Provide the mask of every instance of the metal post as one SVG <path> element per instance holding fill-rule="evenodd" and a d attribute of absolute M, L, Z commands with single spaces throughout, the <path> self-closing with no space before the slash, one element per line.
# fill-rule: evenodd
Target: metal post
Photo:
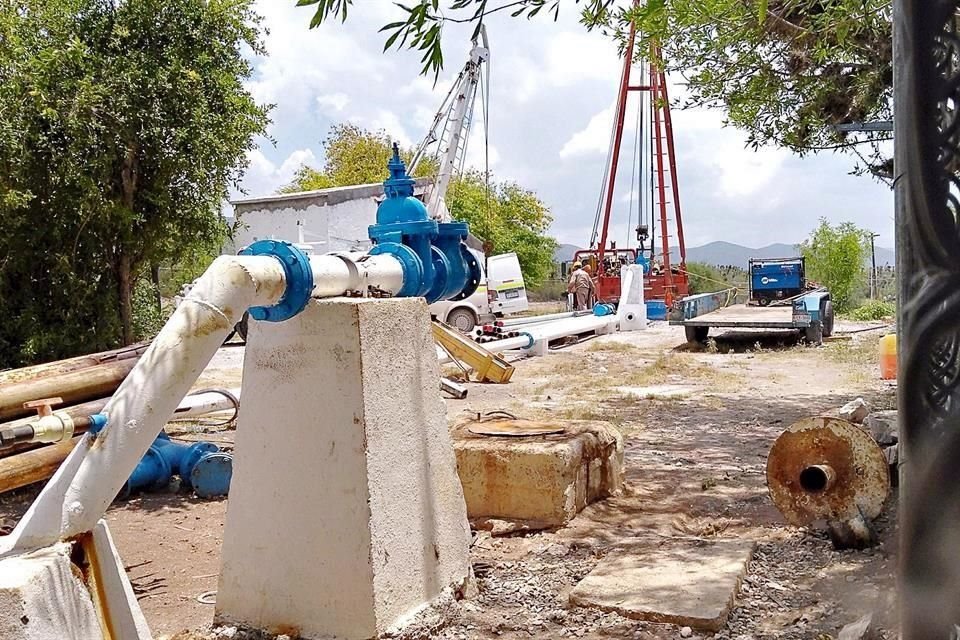
<path fill-rule="evenodd" d="M 880 234 L 874 233 L 870 233 L 871 249 L 871 256 L 872 266 L 870 276 L 870 296 L 871 300 L 875 300 L 878 296 L 877 275 L 877 271 L 875 249 L 875 239 Z"/>
<path fill-rule="evenodd" d="M 960 454 L 960 232 L 956 215 L 960 137 L 960 64 L 956 56 L 958 37 L 956 0 L 896 0 L 894 4 L 895 98 L 895 154 L 898 281 L 899 285 L 899 406 L 901 467 L 899 596 L 902 640 L 922 640 L 954 637 L 960 620 L 960 486 L 955 477 Z"/>

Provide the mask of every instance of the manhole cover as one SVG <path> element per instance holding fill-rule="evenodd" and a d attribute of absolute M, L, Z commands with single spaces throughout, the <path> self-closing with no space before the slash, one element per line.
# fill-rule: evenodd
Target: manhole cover
<path fill-rule="evenodd" d="M 470 432 L 478 435 L 516 437 L 525 437 L 558 434 L 565 433 L 565 428 L 555 424 L 521 419 L 497 419 L 472 423 L 467 428 Z"/>

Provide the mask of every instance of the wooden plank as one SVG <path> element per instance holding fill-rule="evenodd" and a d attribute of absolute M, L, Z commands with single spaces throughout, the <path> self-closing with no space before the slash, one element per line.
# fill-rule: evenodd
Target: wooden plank
<path fill-rule="evenodd" d="M 435 320 L 432 327 L 435 341 L 441 344 L 451 356 L 473 368 L 480 380 L 498 383 L 507 383 L 514 373 L 514 367 L 498 356 L 492 353 L 454 329 Z"/>

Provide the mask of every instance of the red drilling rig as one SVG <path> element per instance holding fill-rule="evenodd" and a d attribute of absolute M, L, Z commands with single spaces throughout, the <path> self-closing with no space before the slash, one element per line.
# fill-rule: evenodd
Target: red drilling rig
<path fill-rule="evenodd" d="M 668 307 L 677 299 L 689 295 L 685 250 L 676 166 L 676 157 L 666 75 L 657 63 L 662 59 L 659 47 L 654 46 L 646 64 L 646 84 L 630 84 L 636 45 L 636 30 L 631 24 L 626 48 L 607 165 L 589 248 L 575 253 L 575 259 L 591 266 L 597 282 L 597 296 L 600 302 L 618 302 L 620 295 L 620 270 L 623 265 L 637 263 L 644 265 L 645 300 L 663 300 Z M 631 176 L 630 210 L 627 227 L 631 227 L 634 193 L 637 197 L 638 222 L 635 231 L 637 247 L 631 248 L 629 235 L 625 248 L 618 248 L 610 235 L 610 223 L 626 115 L 628 98 L 631 92 L 638 93 L 636 137 L 634 148 L 634 172 Z M 675 263 L 670 253 L 670 241 L 675 238 L 679 244 L 679 262 Z M 649 160 L 648 167 L 649 175 L 645 175 L 643 158 L 646 154 Z M 649 137 L 643 135 L 649 129 Z M 634 184 L 640 187 L 634 192 Z"/>

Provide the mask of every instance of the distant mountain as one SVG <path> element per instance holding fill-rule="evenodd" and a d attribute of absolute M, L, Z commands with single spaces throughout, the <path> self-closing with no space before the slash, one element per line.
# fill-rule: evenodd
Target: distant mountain
<path fill-rule="evenodd" d="M 752 248 L 728 242 L 718 241 L 709 243 L 700 247 L 687 247 L 687 262 L 699 262 L 714 265 L 731 265 L 746 268 L 751 257 L 764 259 L 792 257 L 798 255 L 797 246 L 781 243 L 773 244 L 758 248 Z M 895 254 L 893 250 L 876 246 L 876 258 L 878 266 L 894 265 L 895 259 Z M 679 256 L 679 249 L 674 246 L 671 250 L 671 256 Z M 867 261 L 869 263 L 869 255 Z"/>
<path fill-rule="evenodd" d="M 560 244 L 554 252 L 554 262 L 559 263 L 563 263 L 572 261 L 575 253 L 583 248 L 572 244 Z"/>

